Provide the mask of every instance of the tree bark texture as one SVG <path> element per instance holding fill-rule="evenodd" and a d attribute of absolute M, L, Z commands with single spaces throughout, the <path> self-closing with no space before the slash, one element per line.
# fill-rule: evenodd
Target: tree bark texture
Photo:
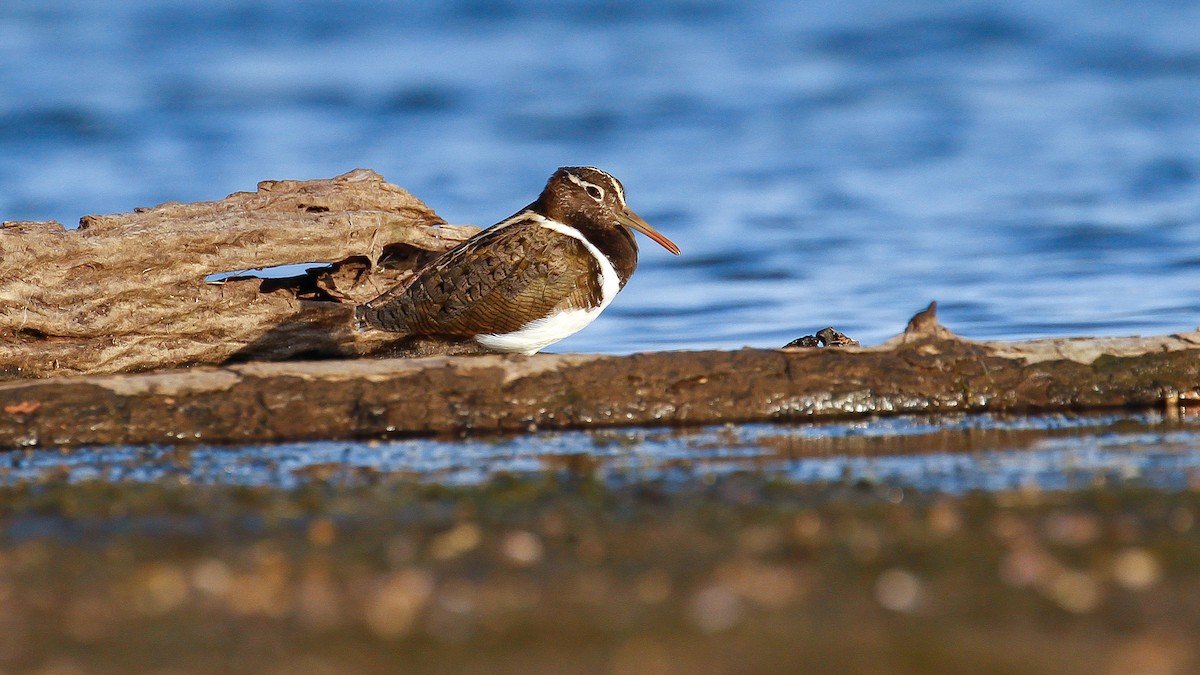
<path fill-rule="evenodd" d="M 733 422 L 794 422 L 869 414 L 1068 411 L 1155 407 L 1176 414 L 1197 402 L 1200 389 L 1200 333 L 1148 338 L 982 343 L 954 337 L 927 314 L 924 322 L 881 346 L 862 348 L 664 352 L 619 356 L 539 354 L 535 356 L 499 355 L 242 364 L 140 374 L 68 377 L 0 383 L 0 447 L 62 446 L 105 443 L 212 442 L 233 443 L 506 432 L 629 425 L 697 425 Z"/>
<path fill-rule="evenodd" d="M 348 357 L 376 353 L 393 338 L 385 333 L 353 329 L 353 305 L 379 294 L 404 279 L 425 255 L 440 253 L 472 235 L 478 228 L 448 225 L 420 200 L 371 171 L 357 170 L 329 180 L 262 182 L 255 193 L 237 193 L 217 202 L 188 204 L 172 203 L 117 216 L 86 216 L 74 231 L 55 223 L 5 223 L 0 226 L 0 379 L 68 374 L 132 372 L 191 365 L 294 358 L 301 355 Z M 333 263 L 328 267 L 288 280 L 241 279 L 218 284 L 204 282 L 210 274 L 315 261 Z"/>

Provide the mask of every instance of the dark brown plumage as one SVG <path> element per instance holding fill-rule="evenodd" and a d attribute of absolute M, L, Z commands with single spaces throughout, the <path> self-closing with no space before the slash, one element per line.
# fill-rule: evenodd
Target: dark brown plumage
<path fill-rule="evenodd" d="M 563 167 L 552 176 L 538 199 L 515 215 L 482 232 L 426 265 L 409 281 L 358 307 L 357 316 L 368 326 L 411 336 L 472 338 L 487 347 L 503 351 L 532 353 L 583 328 L 606 306 L 632 275 L 637 263 L 637 245 L 629 228 L 639 229 L 676 254 L 679 249 L 628 209 L 621 184 L 609 174 L 591 167 Z"/>

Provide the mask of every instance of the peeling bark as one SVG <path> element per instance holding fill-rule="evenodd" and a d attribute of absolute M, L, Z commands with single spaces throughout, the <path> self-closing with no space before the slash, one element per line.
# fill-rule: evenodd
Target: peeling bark
<path fill-rule="evenodd" d="M 0 224 L 0 378 L 39 377 L 61 374 L 126 372 L 254 359 L 283 359 L 301 356 L 353 356 L 376 353 L 393 338 L 384 333 L 353 331 L 353 304 L 371 298 L 405 278 L 425 254 L 438 254 L 474 234 L 478 228 L 448 225 L 418 199 L 369 170 L 357 170 L 329 180 L 262 182 L 255 193 L 236 193 L 221 201 L 191 204 L 170 203 L 117 216 L 86 216 L 77 230 L 66 230 L 56 222 Z M 324 271 L 288 280 L 245 279 L 219 284 L 204 283 L 210 274 L 314 261 L 334 263 Z"/>

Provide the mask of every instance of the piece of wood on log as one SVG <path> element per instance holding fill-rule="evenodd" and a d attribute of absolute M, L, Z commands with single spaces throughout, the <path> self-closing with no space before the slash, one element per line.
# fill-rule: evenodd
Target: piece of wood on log
<path fill-rule="evenodd" d="M 476 233 L 477 227 L 448 225 L 417 198 L 369 170 L 354 170 L 330 180 L 261 182 L 256 193 L 236 193 L 220 201 L 188 204 L 169 203 L 128 214 L 83 217 L 78 230 L 67 230 L 57 223 L 3 223 L 0 227 L 0 379 L 86 373 L 115 373 L 242 360 L 363 355 L 377 352 L 392 336 L 353 329 L 353 306 L 400 282 L 427 255 L 437 255 Z M 328 267 L 286 280 L 245 279 L 219 284 L 206 283 L 205 278 L 218 273 L 304 263 L 331 263 Z"/>
<path fill-rule="evenodd" d="M 626 425 L 694 425 L 733 422 L 802 421 L 867 414 L 1073 411 L 1164 406 L 1200 392 L 1200 332 L 1147 338 L 1111 338 L 1009 342 L 976 342 L 959 338 L 928 317 L 904 334 L 876 347 L 647 353 L 624 356 L 538 354 L 532 357 L 512 355 L 242 364 L 134 375 L 82 376 L 0 383 L 0 447 L 195 441 L 234 443 L 458 433 L 484 433 Z"/>

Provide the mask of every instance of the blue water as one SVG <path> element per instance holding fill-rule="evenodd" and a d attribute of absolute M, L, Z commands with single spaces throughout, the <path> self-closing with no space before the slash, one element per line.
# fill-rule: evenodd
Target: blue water
<path fill-rule="evenodd" d="M 764 476 L 789 483 L 958 493 L 1026 489 L 1073 490 L 1101 485 L 1150 487 L 1171 491 L 1195 489 L 1200 479 L 1200 419 L 1168 420 L 1157 414 L 1103 416 L 1050 416 L 1009 418 L 986 415 L 867 419 L 851 422 L 796 425 L 741 425 L 681 431 L 630 429 L 589 432 L 578 431 L 464 441 L 408 440 L 361 442 L 323 441 L 251 446 L 124 446 L 86 447 L 64 452 L 0 452 L 0 487 L 52 480 L 182 484 L 266 486 L 289 489 L 317 481 L 348 485 L 399 480 L 451 485 L 480 485 L 501 476 L 538 481 L 548 476 L 593 478 L 612 485 L 647 481 L 670 487 L 693 485 L 733 474 Z"/>
<path fill-rule="evenodd" d="M 3 0 L 0 4 L 0 220 L 51 219 L 72 223 L 85 213 L 121 212 L 162 202 L 216 199 L 265 179 L 330 177 L 356 167 L 370 167 L 420 196 L 452 223 L 492 224 L 530 201 L 556 166 L 587 163 L 607 168 L 625 182 L 631 205 L 685 250 L 678 259 L 644 240 L 641 270 L 603 318 L 555 350 L 626 352 L 646 349 L 775 346 L 830 324 L 865 342 L 882 341 L 932 298 L 940 301 L 943 323 L 976 339 L 1192 330 L 1200 313 L 1200 2 L 946 1 L 535 0 L 420 2 L 280 0 Z"/>

